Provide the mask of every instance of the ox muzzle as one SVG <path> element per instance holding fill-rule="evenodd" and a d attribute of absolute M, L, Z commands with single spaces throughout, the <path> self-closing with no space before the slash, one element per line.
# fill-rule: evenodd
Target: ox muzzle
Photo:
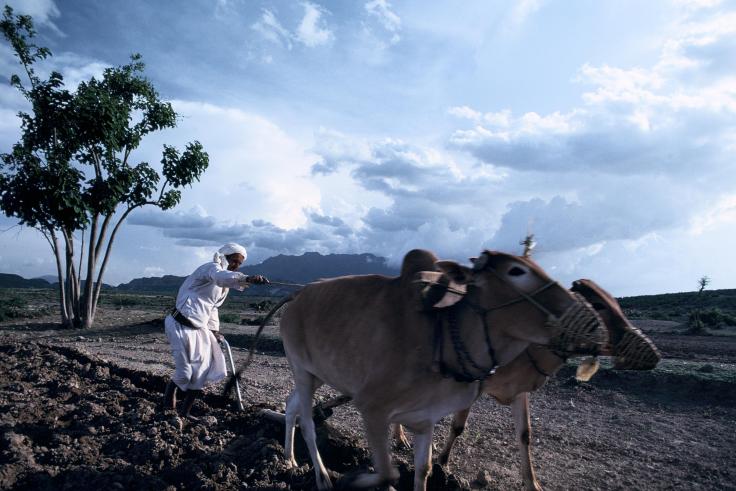
<path fill-rule="evenodd" d="M 584 297 L 576 292 L 572 292 L 575 300 L 560 317 L 550 316 L 546 325 L 554 334 L 549 344 L 550 348 L 563 355 L 582 354 L 598 355 L 608 340 L 608 332 L 602 319 L 596 311 Z"/>

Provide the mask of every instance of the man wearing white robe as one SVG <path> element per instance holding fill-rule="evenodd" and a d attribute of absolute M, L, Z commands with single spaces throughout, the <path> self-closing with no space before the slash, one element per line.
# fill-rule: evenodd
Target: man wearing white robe
<path fill-rule="evenodd" d="M 164 409 L 175 409 L 177 388 L 186 393 L 182 414 L 188 416 L 195 400 L 207 383 L 221 381 L 226 375 L 225 358 L 218 342 L 220 338 L 218 309 L 227 297 L 230 287 L 242 291 L 250 284 L 268 283 L 267 279 L 260 275 L 249 276 L 237 271 L 247 257 L 246 248 L 234 243 L 228 243 L 218 250 L 212 261 L 197 268 L 184 282 L 179 289 L 176 300 L 176 308 L 165 318 L 165 331 L 173 353 L 176 369 L 167 385 L 164 397 Z"/>

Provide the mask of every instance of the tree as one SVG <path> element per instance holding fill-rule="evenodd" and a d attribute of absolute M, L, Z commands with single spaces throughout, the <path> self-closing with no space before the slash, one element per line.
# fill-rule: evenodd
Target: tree
<path fill-rule="evenodd" d="M 702 318 L 703 314 L 703 292 L 710 282 L 710 278 L 707 276 L 703 276 L 698 281 L 698 290 L 696 300 L 697 307 L 691 312 L 688 320 L 689 328 L 688 332 L 695 334 L 702 333 L 705 329 L 705 323 Z"/>
<path fill-rule="evenodd" d="M 140 55 L 134 54 L 128 64 L 105 70 L 101 80 L 94 78 L 82 83 L 72 92 L 66 88 L 61 74 L 54 71 L 44 80 L 34 70 L 34 64 L 51 56 L 50 50 L 32 43 L 35 33 L 31 16 L 13 14 L 13 9 L 6 5 L 0 27 L 24 70 L 27 86 L 17 74 L 10 77 L 11 85 L 18 89 L 30 104 L 30 112 L 20 112 L 22 138 L 9 152 L 0 155 L 0 207 L 7 216 L 16 218 L 19 224 L 37 229 L 47 240 L 55 256 L 59 285 L 62 324 L 69 327 L 90 327 L 93 323 L 105 271 L 116 235 L 122 223 L 133 210 L 150 205 L 166 210 L 178 204 L 181 198 L 180 188 L 199 180 L 210 159 L 198 141 L 187 144 L 184 152 L 164 144 L 161 162 L 163 178 L 147 162 L 131 163 L 131 155 L 148 133 L 176 126 L 177 116 L 170 103 L 162 101 L 151 82 L 143 76 L 144 66 Z"/>

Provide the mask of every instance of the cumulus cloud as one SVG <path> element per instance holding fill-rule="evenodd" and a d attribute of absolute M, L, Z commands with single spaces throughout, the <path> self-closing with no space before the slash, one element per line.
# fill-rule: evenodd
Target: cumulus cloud
<path fill-rule="evenodd" d="M 532 111 L 515 117 L 510 111 L 481 114 L 477 110 L 466 107 L 451 108 L 451 114 L 474 121 L 475 127 L 456 131 L 451 138 L 452 145 L 468 151 L 485 163 L 517 170 L 555 172 L 575 170 L 611 173 L 692 173 L 695 162 L 699 173 L 721 168 L 732 160 L 736 131 L 736 77 L 733 72 L 736 50 L 736 14 L 730 13 L 700 22 L 688 21 L 677 37 L 667 41 L 657 64 L 651 67 L 625 69 L 606 65 L 596 66 L 586 64 L 580 68 L 576 81 L 593 87 L 582 95 L 583 105 L 568 111 L 541 115 Z M 707 67 L 707 76 L 693 69 Z"/>
<path fill-rule="evenodd" d="M 153 227 L 161 231 L 164 237 L 171 239 L 180 246 L 215 248 L 223 243 L 234 241 L 243 245 L 248 249 L 250 259 L 261 260 L 276 254 L 300 254 L 308 251 L 329 252 L 345 252 L 350 250 L 350 246 L 346 241 L 352 233 L 351 229 L 338 218 L 330 217 L 311 212 L 305 226 L 287 229 L 277 226 L 270 222 L 257 219 L 247 223 L 228 221 L 209 216 L 203 216 L 201 210 L 192 209 L 187 211 L 165 212 L 158 210 L 148 210 L 132 215 L 129 220 L 130 225 Z"/>
<path fill-rule="evenodd" d="M 355 236 L 363 249 L 381 254 L 393 261 L 399 261 L 406 251 L 415 247 L 428 247 L 459 258 L 469 250 L 480 250 L 481 244 L 489 239 L 500 215 L 503 191 L 494 195 L 494 190 L 500 189 L 501 179 L 499 175 L 478 169 L 464 170 L 446 154 L 433 148 L 408 143 L 399 139 L 363 140 L 347 137 L 341 140 L 339 133 L 323 131 L 322 135 L 327 143 L 318 143 L 314 152 L 320 154 L 322 166 L 329 162 L 332 169 L 347 170 L 349 177 L 363 189 L 384 197 L 383 203 L 367 208 L 360 218 L 360 224 L 354 227 Z"/>
<path fill-rule="evenodd" d="M 17 14 L 30 15 L 33 19 L 35 25 L 39 27 L 43 26 L 51 28 L 57 34 L 63 36 L 63 34 L 52 20 L 60 16 L 60 12 L 54 0 L 6 0 L 4 4 L 11 6 Z"/>
<path fill-rule="evenodd" d="M 217 212 L 217 219 L 240 222 L 263 218 L 281 227 L 290 228 L 303 224 L 306 220 L 301 210 L 306 207 L 319 208 L 320 190 L 309 178 L 309 171 L 315 157 L 306 146 L 268 119 L 258 114 L 237 109 L 188 101 L 173 101 L 174 108 L 182 118 L 176 129 L 164 134 L 153 135 L 145 142 L 142 157 L 151 162 L 160 161 L 160 148 L 164 142 L 181 146 L 196 136 L 210 156 L 210 165 L 199 182 L 183 193 L 182 208 L 198 205 L 207 213 Z"/>
<path fill-rule="evenodd" d="M 736 59 L 736 20 L 730 12 L 715 16 L 686 18 L 674 36 L 665 42 L 658 61 L 650 67 L 623 68 L 606 65 L 583 65 L 573 81 L 589 86 L 578 108 L 546 114 L 531 112 L 515 116 L 509 109 L 485 113 L 466 106 L 450 108 L 449 114 L 469 122 L 472 126 L 454 131 L 450 140 L 451 147 L 467 151 L 490 168 L 503 168 L 509 172 L 507 183 L 529 181 L 525 198 L 509 202 L 491 243 L 503 248 L 513 248 L 526 233 L 535 233 L 543 251 L 561 256 L 571 251 L 593 256 L 612 243 L 635 243 L 644 237 L 676 230 L 699 230 L 721 222 L 715 217 L 730 216 L 736 183 L 730 170 L 736 153 L 736 81 L 732 59 Z"/>

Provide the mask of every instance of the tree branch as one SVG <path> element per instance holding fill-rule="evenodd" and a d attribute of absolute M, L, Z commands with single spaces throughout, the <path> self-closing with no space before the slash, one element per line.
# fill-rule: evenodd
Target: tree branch
<path fill-rule="evenodd" d="M 144 205 L 136 205 L 127 208 L 114 227 L 109 238 L 104 256 L 98 273 L 97 282 L 95 288 L 93 305 L 95 310 L 98 301 L 102 285 L 102 280 L 110 254 L 114 240 L 120 226 L 132 210 Z"/>

